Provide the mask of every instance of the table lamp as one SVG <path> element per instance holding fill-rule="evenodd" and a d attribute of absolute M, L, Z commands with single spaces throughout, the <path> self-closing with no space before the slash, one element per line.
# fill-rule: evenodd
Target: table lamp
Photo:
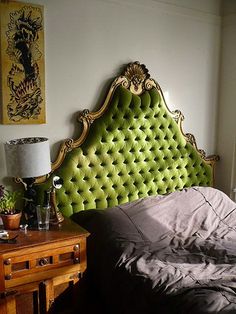
<path fill-rule="evenodd" d="M 34 226 L 37 220 L 36 213 L 36 192 L 34 186 L 35 178 L 45 175 L 51 172 L 50 150 L 49 143 L 49 139 L 42 137 L 30 137 L 28 138 L 23 138 L 11 140 L 5 143 L 5 151 L 7 168 L 7 172 L 9 176 L 21 178 L 24 184 L 25 188 L 24 198 L 25 202 L 23 212 L 25 216 L 26 221 L 29 226 Z"/>

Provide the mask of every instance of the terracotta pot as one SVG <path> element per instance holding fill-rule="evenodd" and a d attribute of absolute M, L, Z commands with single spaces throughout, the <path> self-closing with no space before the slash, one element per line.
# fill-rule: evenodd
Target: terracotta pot
<path fill-rule="evenodd" d="M 0 215 L 2 219 L 4 227 L 4 229 L 9 230 L 13 230 L 18 229 L 20 225 L 20 221 L 22 214 L 22 212 L 21 212 L 14 214 L 10 215 L 2 214 Z"/>

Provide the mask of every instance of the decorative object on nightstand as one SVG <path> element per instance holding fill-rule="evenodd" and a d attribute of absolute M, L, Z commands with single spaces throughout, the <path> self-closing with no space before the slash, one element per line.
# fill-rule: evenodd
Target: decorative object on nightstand
<path fill-rule="evenodd" d="M 50 224 L 53 225 L 63 223 L 61 222 L 65 219 L 64 218 L 62 214 L 59 210 L 57 206 L 56 199 L 56 189 L 60 189 L 62 187 L 63 181 L 59 176 L 54 176 L 52 180 L 52 186 L 50 190 L 50 203 L 51 209 L 50 220 Z"/>
<path fill-rule="evenodd" d="M 5 229 L 10 230 L 18 229 L 20 225 L 20 221 L 22 213 L 20 209 L 17 209 L 16 205 L 18 201 L 22 196 L 21 190 L 11 191 L 7 189 L 2 185 L 0 185 L 0 216 L 2 220 Z"/>
<path fill-rule="evenodd" d="M 31 137 L 29 138 L 23 138 L 11 140 L 5 143 L 5 150 L 7 166 L 8 175 L 14 177 L 22 178 L 25 187 L 25 191 L 24 198 L 25 202 L 23 211 L 26 221 L 29 226 L 35 226 L 37 222 L 36 207 L 36 192 L 34 186 L 35 178 L 50 173 L 51 169 L 50 153 L 49 140 L 43 137 Z"/>

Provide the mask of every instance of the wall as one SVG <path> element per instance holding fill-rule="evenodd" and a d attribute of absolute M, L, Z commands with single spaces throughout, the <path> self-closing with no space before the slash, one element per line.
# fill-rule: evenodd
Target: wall
<path fill-rule="evenodd" d="M 77 136 L 75 113 L 84 108 L 92 110 L 97 106 L 98 98 L 105 86 L 112 78 L 120 73 L 120 67 L 128 62 L 137 60 L 146 65 L 152 77 L 156 79 L 168 96 L 167 100 L 171 109 L 179 109 L 185 114 L 184 131 L 195 134 L 199 148 L 203 148 L 208 154 L 215 153 L 216 147 L 215 141 L 218 88 L 218 79 L 220 40 L 220 29 L 219 0 L 169 0 L 163 1 L 137 0 L 31 0 L 29 2 L 44 5 L 45 13 L 46 95 L 47 117 L 47 123 L 43 125 L 20 125 L 14 126 L 0 125 L 0 181 L 7 182 L 7 176 L 4 156 L 3 143 L 7 140 L 20 137 L 35 136 L 47 136 L 50 140 L 51 145 L 52 159 L 54 159 L 61 140 L 73 136 Z"/>
<path fill-rule="evenodd" d="M 236 105 L 235 101 L 236 97 L 236 0 L 224 0 L 222 3 L 222 36 L 220 80 L 219 99 L 219 111 L 218 130 L 217 139 L 218 137 L 217 146 L 217 150 L 221 158 L 218 169 L 217 181 L 217 185 L 229 195 L 234 196 L 232 191 L 236 186 L 236 109 Z"/>

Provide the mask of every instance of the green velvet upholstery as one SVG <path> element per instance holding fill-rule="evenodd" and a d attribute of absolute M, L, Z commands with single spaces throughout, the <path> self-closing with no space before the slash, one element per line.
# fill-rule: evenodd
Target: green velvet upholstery
<path fill-rule="evenodd" d="M 115 90 L 106 112 L 92 124 L 88 136 L 83 144 L 67 154 L 62 164 L 54 174 L 60 176 L 64 181 L 63 187 L 57 191 L 57 199 L 58 207 L 64 216 L 69 216 L 73 213 L 82 210 L 96 208 L 105 208 L 131 201 L 151 195 L 163 194 L 187 187 L 199 185 L 204 186 L 213 185 L 213 167 L 204 160 L 197 149 L 183 135 L 179 126 L 167 108 L 158 89 L 154 88 L 145 91 L 140 95 L 135 95 L 131 91 L 120 85 Z M 39 186 L 39 190 L 45 189 L 46 183 Z"/>

